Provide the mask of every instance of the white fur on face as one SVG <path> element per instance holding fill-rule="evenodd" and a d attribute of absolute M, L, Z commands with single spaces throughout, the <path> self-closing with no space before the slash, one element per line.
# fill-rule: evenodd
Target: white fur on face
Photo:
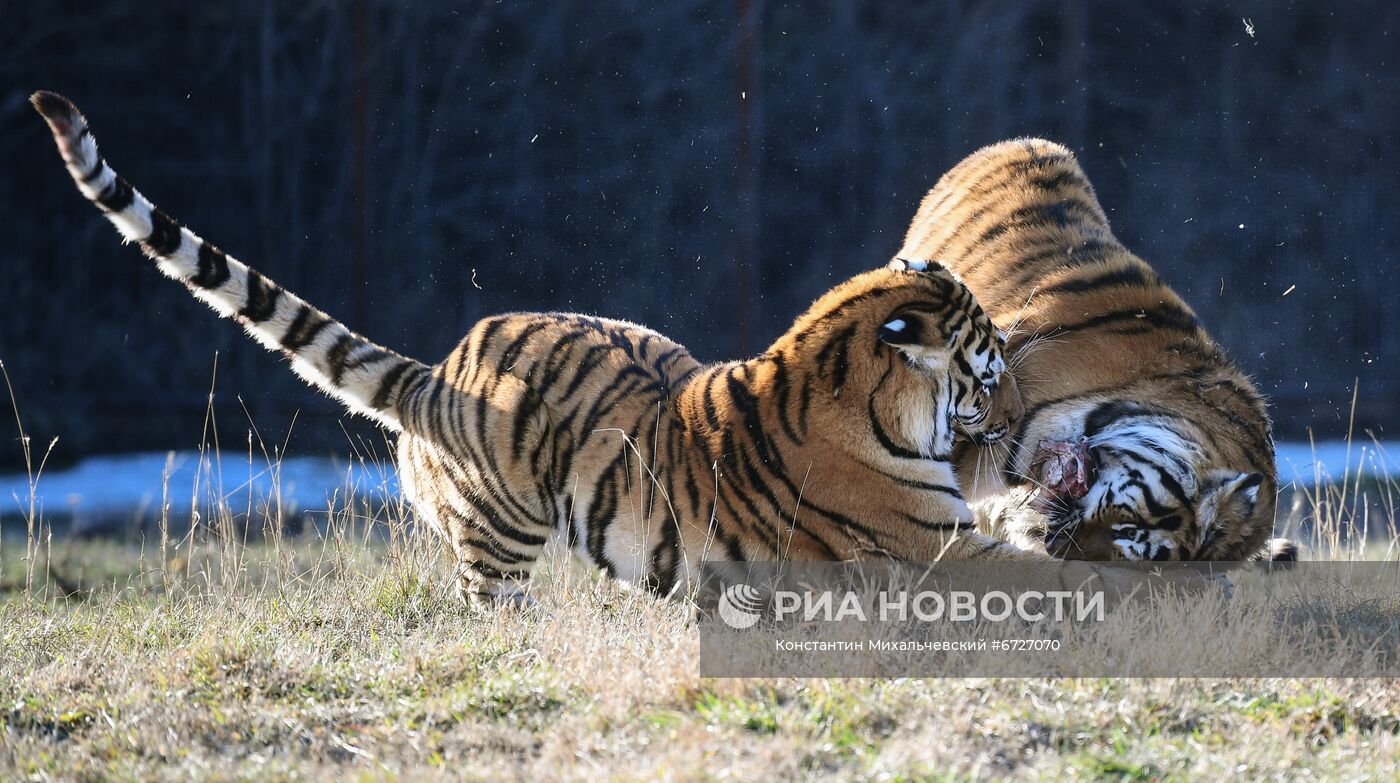
<path fill-rule="evenodd" d="M 946 371 L 949 365 L 949 356 L 947 350 L 917 345 L 902 345 L 897 348 L 910 365 L 933 374 L 940 374 Z M 900 321 L 892 321 L 896 323 Z"/>
<path fill-rule="evenodd" d="M 1101 458 L 1098 475 L 1086 495 L 1076 503 L 1084 526 L 1096 527 L 1110 520 L 1099 519 L 1113 514 L 1113 546 L 1123 558 L 1133 560 L 1149 560 L 1179 547 L 1176 537 L 1186 533 L 1188 519 L 1194 516 L 1191 509 L 1182 508 L 1181 499 L 1167 486 L 1168 480 L 1176 482 L 1187 499 L 1196 498 L 1199 487 L 1198 471 L 1202 453 L 1199 446 L 1185 438 L 1162 420 L 1134 417 L 1111 424 L 1092 438 L 1089 444 Z M 1158 530 L 1151 527 L 1154 515 L 1149 510 L 1155 506 L 1170 509 L 1183 516 L 1178 530 Z M 1130 518 L 1142 519 L 1144 524 L 1120 521 L 1125 512 Z"/>
<path fill-rule="evenodd" d="M 1203 454 L 1199 445 L 1187 439 L 1165 422 L 1154 418 L 1134 417 L 1115 422 L 1094 435 L 1089 444 L 1091 448 L 1103 447 L 1119 449 L 1146 458 L 1150 465 L 1161 469 L 1177 482 L 1188 497 L 1195 497 L 1199 490 L 1198 471 Z M 1157 471 L 1140 464 L 1132 456 L 1123 455 L 1116 457 L 1130 467 L 1138 468 L 1156 489 L 1162 489 L 1156 483 L 1159 479 Z M 1162 497 L 1161 493 L 1154 491 L 1154 497 Z"/>
<path fill-rule="evenodd" d="M 1171 538 L 1171 534 L 1167 531 L 1140 528 L 1134 525 L 1114 525 L 1112 529 L 1116 534 L 1112 544 L 1122 558 L 1128 560 L 1157 560 L 1159 554 L 1174 552 L 1178 544 Z"/>
<path fill-rule="evenodd" d="M 946 350 L 915 345 L 899 346 L 900 353 L 910 365 L 933 379 L 934 387 L 931 394 L 914 395 L 900 406 L 899 425 L 906 438 L 915 445 L 920 453 L 928 457 L 945 458 L 951 453 L 954 435 L 950 421 L 956 413 L 953 405 L 951 388 L 948 379 L 949 358 Z"/>
<path fill-rule="evenodd" d="M 964 352 L 964 358 L 977 377 L 969 379 L 974 388 L 980 385 L 982 393 L 964 397 L 956 415 L 964 425 L 976 426 L 989 416 L 990 410 L 986 403 L 993 391 L 984 378 L 990 372 L 991 378 L 999 380 L 1006 369 L 1006 363 L 996 340 L 989 340 L 987 347 L 978 351 L 975 346 L 977 340 L 972 340 L 973 348 Z"/>

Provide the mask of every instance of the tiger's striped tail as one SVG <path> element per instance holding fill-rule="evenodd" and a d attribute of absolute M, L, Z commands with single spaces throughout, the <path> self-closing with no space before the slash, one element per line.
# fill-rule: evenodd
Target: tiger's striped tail
<path fill-rule="evenodd" d="M 31 95 L 31 102 L 51 128 L 60 153 L 80 192 L 101 209 L 127 241 L 136 241 L 164 274 L 185 284 L 193 294 L 224 316 L 237 320 L 256 341 L 287 356 L 297 374 L 358 412 L 396 431 L 403 429 L 399 405 L 412 390 L 429 381 L 432 373 L 427 366 L 367 340 L 180 225 L 156 207 L 113 170 L 100 155 L 86 119 L 69 100 L 55 93 L 41 91 Z"/>

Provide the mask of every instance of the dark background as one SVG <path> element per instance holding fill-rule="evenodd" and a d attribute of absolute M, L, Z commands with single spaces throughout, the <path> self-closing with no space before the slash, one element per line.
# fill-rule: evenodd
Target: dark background
<path fill-rule="evenodd" d="M 1016 135 L 1044 135 L 1077 149 L 1119 236 L 1183 293 L 1216 336 L 1273 398 L 1280 437 L 1344 435 L 1354 381 L 1359 378 L 1358 425 L 1381 429 L 1400 425 L 1397 124 L 1400 120 L 1400 6 L 1390 2 L 1300 3 L 947 2 L 908 6 L 887 2 L 372 2 L 0 2 L 0 213 L 8 220 L 0 252 L 0 350 L 30 433 L 39 444 L 60 435 L 59 462 L 85 453 L 195 446 L 201 437 L 215 351 L 219 354 L 215 407 L 227 446 L 246 442 L 244 404 L 267 438 L 281 440 L 299 409 L 292 449 L 344 452 L 346 433 L 373 433 L 303 386 L 285 367 L 158 273 L 76 194 L 27 95 L 39 87 L 67 93 L 86 112 L 110 162 L 149 197 L 209 239 L 373 338 L 426 360 L 437 360 L 482 315 L 512 309 L 580 310 L 644 322 L 686 343 L 704 360 L 757 352 L 832 283 L 889 259 L 919 199 L 942 172 L 979 146 Z M 13 422 L 3 422 L 0 463 L 17 461 Z"/>

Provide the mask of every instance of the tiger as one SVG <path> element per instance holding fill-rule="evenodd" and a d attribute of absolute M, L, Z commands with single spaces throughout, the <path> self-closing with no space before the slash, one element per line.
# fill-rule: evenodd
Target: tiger
<path fill-rule="evenodd" d="M 1049 560 L 1048 555 L 980 534 L 954 474 L 951 455 L 959 435 L 1004 435 L 1020 396 L 1006 373 L 1005 341 L 964 283 L 939 264 L 902 258 L 841 283 L 817 299 L 767 350 L 753 359 L 702 365 L 685 348 L 655 331 L 626 321 L 568 313 L 512 313 L 482 318 L 442 362 L 431 366 L 372 342 L 180 225 L 139 193 L 100 156 L 88 122 L 68 99 L 50 92 L 32 95 L 79 190 L 165 273 L 270 350 L 282 353 L 300 378 L 397 435 L 396 457 L 402 490 L 418 518 L 440 537 L 453 562 L 453 587 L 462 600 L 477 605 L 527 597 L 533 567 L 551 539 L 614 578 L 667 596 L 695 582 L 702 560 Z"/>
<path fill-rule="evenodd" d="M 1009 334 L 1008 357 L 1026 408 L 1011 437 L 989 446 L 965 440 L 954 457 L 970 498 L 997 533 L 1026 547 L 1041 546 L 1056 557 L 1098 560 L 1249 560 L 1261 553 L 1272 530 L 1278 486 L 1270 421 L 1265 399 L 1202 326 L 1194 311 L 1142 260 L 1116 239 L 1092 186 L 1073 153 L 1061 144 L 1029 137 L 980 148 L 945 174 L 922 199 L 899 254 L 935 258 L 964 279 L 995 323 Z M 1267 556 L 1275 560 L 1296 560 L 1297 547 L 1283 538 L 1267 541 Z"/>

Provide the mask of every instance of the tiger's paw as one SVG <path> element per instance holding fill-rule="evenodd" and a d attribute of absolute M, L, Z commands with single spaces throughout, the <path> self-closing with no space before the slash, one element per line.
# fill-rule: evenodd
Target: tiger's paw
<path fill-rule="evenodd" d="M 1032 505 L 1038 512 L 1047 513 L 1061 501 L 1078 499 L 1086 494 L 1094 478 L 1097 467 L 1089 450 L 1087 437 L 1082 436 L 1071 440 L 1041 440 L 1032 458 L 1031 470 L 1040 484 L 1040 490 Z"/>
<path fill-rule="evenodd" d="M 461 603 L 473 612 L 492 611 L 525 611 L 539 606 L 538 600 L 529 594 L 527 586 L 512 581 L 502 582 L 467 579 L 457 581 L 457 595 Z"/>

